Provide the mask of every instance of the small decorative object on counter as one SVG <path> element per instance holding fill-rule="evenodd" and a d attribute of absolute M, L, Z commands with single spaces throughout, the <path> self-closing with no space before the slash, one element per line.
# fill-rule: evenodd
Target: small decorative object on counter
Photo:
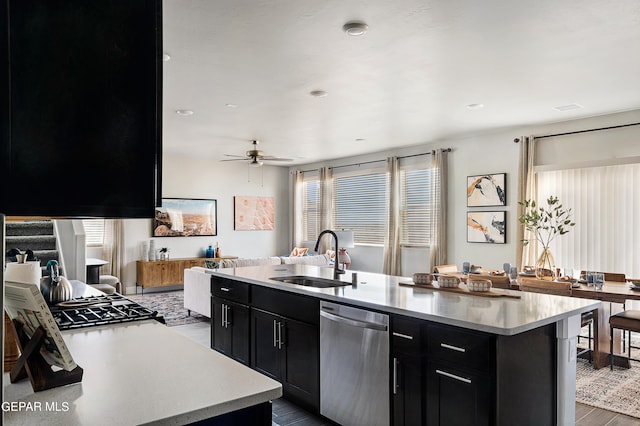
<path fill-rule="evenodd" d="M 149 261 L 149 243 L 147 242 L 143 242 L 142 245 L 142 261 Z"/>
<path fill-rule="evenodd" d="M 160 260 L 168 260 L 170 251 L 167 247 L 164 247 L 159 250 L 160 254 Z"/>
<path fill-rule="evenodd" d="M 156 257 L 155 241 L 152 238 L 149 242 L 149 251 L 148 260 L 153 261 L 157 260 Z"/>
<path fill-rule="evenodd" d="M 415 284 L 422 285 L 429 285 L 431 284 L 433 279 L 433 275 L 429 273 L 415 273 L 413 276 L 413 281 Z"/>
<path fill-rule="evenodd" d="M 483 279 L 474 279 L 470 278 L 467 283 L 469 291 L 474 292 L 487 292 L 491 290 L 492 284 L 491 280 Z"/>
<path fill-rule="evenodd" d="M 218 258 L 222 257 L 221 256 L 221 251 L 218 243 L 216 243 L 215 253 L 215 257 Z"/>
<path fill-rule="evenodd" d="M 212 246 L 213 245 L 209 245 L 205 251 L 205 257 L 208 258 L 213 258 L 215 254 L 214 250 Z"/>
<path fill-rule="evenodd" d="M 439 287 L 446 288 L 454 288 L 459 287 L 460 281 L 459 277 L 444 275 L 440 275 L 437 280 Z"/>

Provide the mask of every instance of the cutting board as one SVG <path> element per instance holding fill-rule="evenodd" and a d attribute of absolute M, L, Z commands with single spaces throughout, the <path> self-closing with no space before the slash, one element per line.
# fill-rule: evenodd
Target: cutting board
<path fill-rule="evenodd" d="M 482 297 L 489 297 L 491 298 L 502 297 L 520 299 L 521 295 L 517 294 L 505 289 L 499 289 L 493 288 L 486 292 L 470 292 L 465 284 L 460 284 L 460 287 L 454 288 L 447 288 L 449 287 L 442 288 L 435 285 L 428 285 L 416 284 L 412 282 L 400 282 L 399 285 L 403 286 L 420 288 L 433 290 L 464 294 Z"/>

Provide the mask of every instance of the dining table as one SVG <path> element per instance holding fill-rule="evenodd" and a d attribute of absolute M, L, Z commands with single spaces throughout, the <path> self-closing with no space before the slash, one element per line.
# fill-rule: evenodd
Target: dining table
<path fill-rule="evenodd" d="M 635 300 L 640 301 L 640 288 L 636 289 L 629 282 L 605 281 L 601 289 L 596 289 L 593 284 L 579 281 L 572 285 L 571 297 L 599 300 L 603 302 L 598 309 L 594 310 L 593 337 L 593 346 L 591 352 L 591 360 L 594 370 L 610 366 L 610 346 L 611 330 L 609 324 L 609 317 L 623 311 L 627 301 Z M 613 335 L 613 364 L 625 368 L 630 368 L 629 358 L 623 352 L 622 334 L 621 330 L 614 330 Z M 466 282 L 469 275 L 459 271 L 443 274 L 457 276 L 462 282 Z M 488 279 L 496 272 L 492 270 L 483 270 L 478 273 Z M 511 280 L 510 290 L 519 290 L 519 280 Z M 524 274 L 520 273 L 518 278 L 535 278 L 535 274 Z M 589 357 L 588 352 L 580 357 Z"/>

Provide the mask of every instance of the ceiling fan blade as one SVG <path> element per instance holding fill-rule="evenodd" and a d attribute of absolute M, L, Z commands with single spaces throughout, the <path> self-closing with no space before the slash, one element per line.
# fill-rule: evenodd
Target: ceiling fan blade
<path fill-rule="evenodd" d="M 238 157 L 243 159 L 247 159 L 249 158 L 245 155 L 236 155 L 228 154 L 224 154 L 225 156 L 232 157 Z"/>
<path fill-rule="evenodd" d="M 283 158 L 271 156 L 262 156 L 261 158 L 262 160 L 271 161 L 293 161 L 293 159 L 287 158 Z"/>
<path fill-rule="evenodd" d="M 248 159 L 243 157 L 243 158 L 226 159 L 219 160 L 222 161 L 246 161 L 250 159 Z"/>

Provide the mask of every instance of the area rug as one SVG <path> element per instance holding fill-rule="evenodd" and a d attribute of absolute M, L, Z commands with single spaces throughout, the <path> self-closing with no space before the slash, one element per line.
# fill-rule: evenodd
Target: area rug
<path fill-rule="evenodd" d="M 615 366 L 613 372 L 608 368 L 603 368 L 596 370 L 586 361 L 578 360 L 577 366 L 576 401 L 588 405 L 638 418 L 640 418 L 640 362 L 631 361 L 631 368 L 626 369 Z"/>
<path fill-rule="evenodd" d="M 184 290 L 178 290 L 176 291 L 150 293 L 134 295 L 126 295 L 126 297 L 147 308 L 158 312 L 158 314 L 163 316 L 166 322 L 169 327 L 207 321 L 211 319 L 192 311 L 190 316 L 184 306 Z"/>

